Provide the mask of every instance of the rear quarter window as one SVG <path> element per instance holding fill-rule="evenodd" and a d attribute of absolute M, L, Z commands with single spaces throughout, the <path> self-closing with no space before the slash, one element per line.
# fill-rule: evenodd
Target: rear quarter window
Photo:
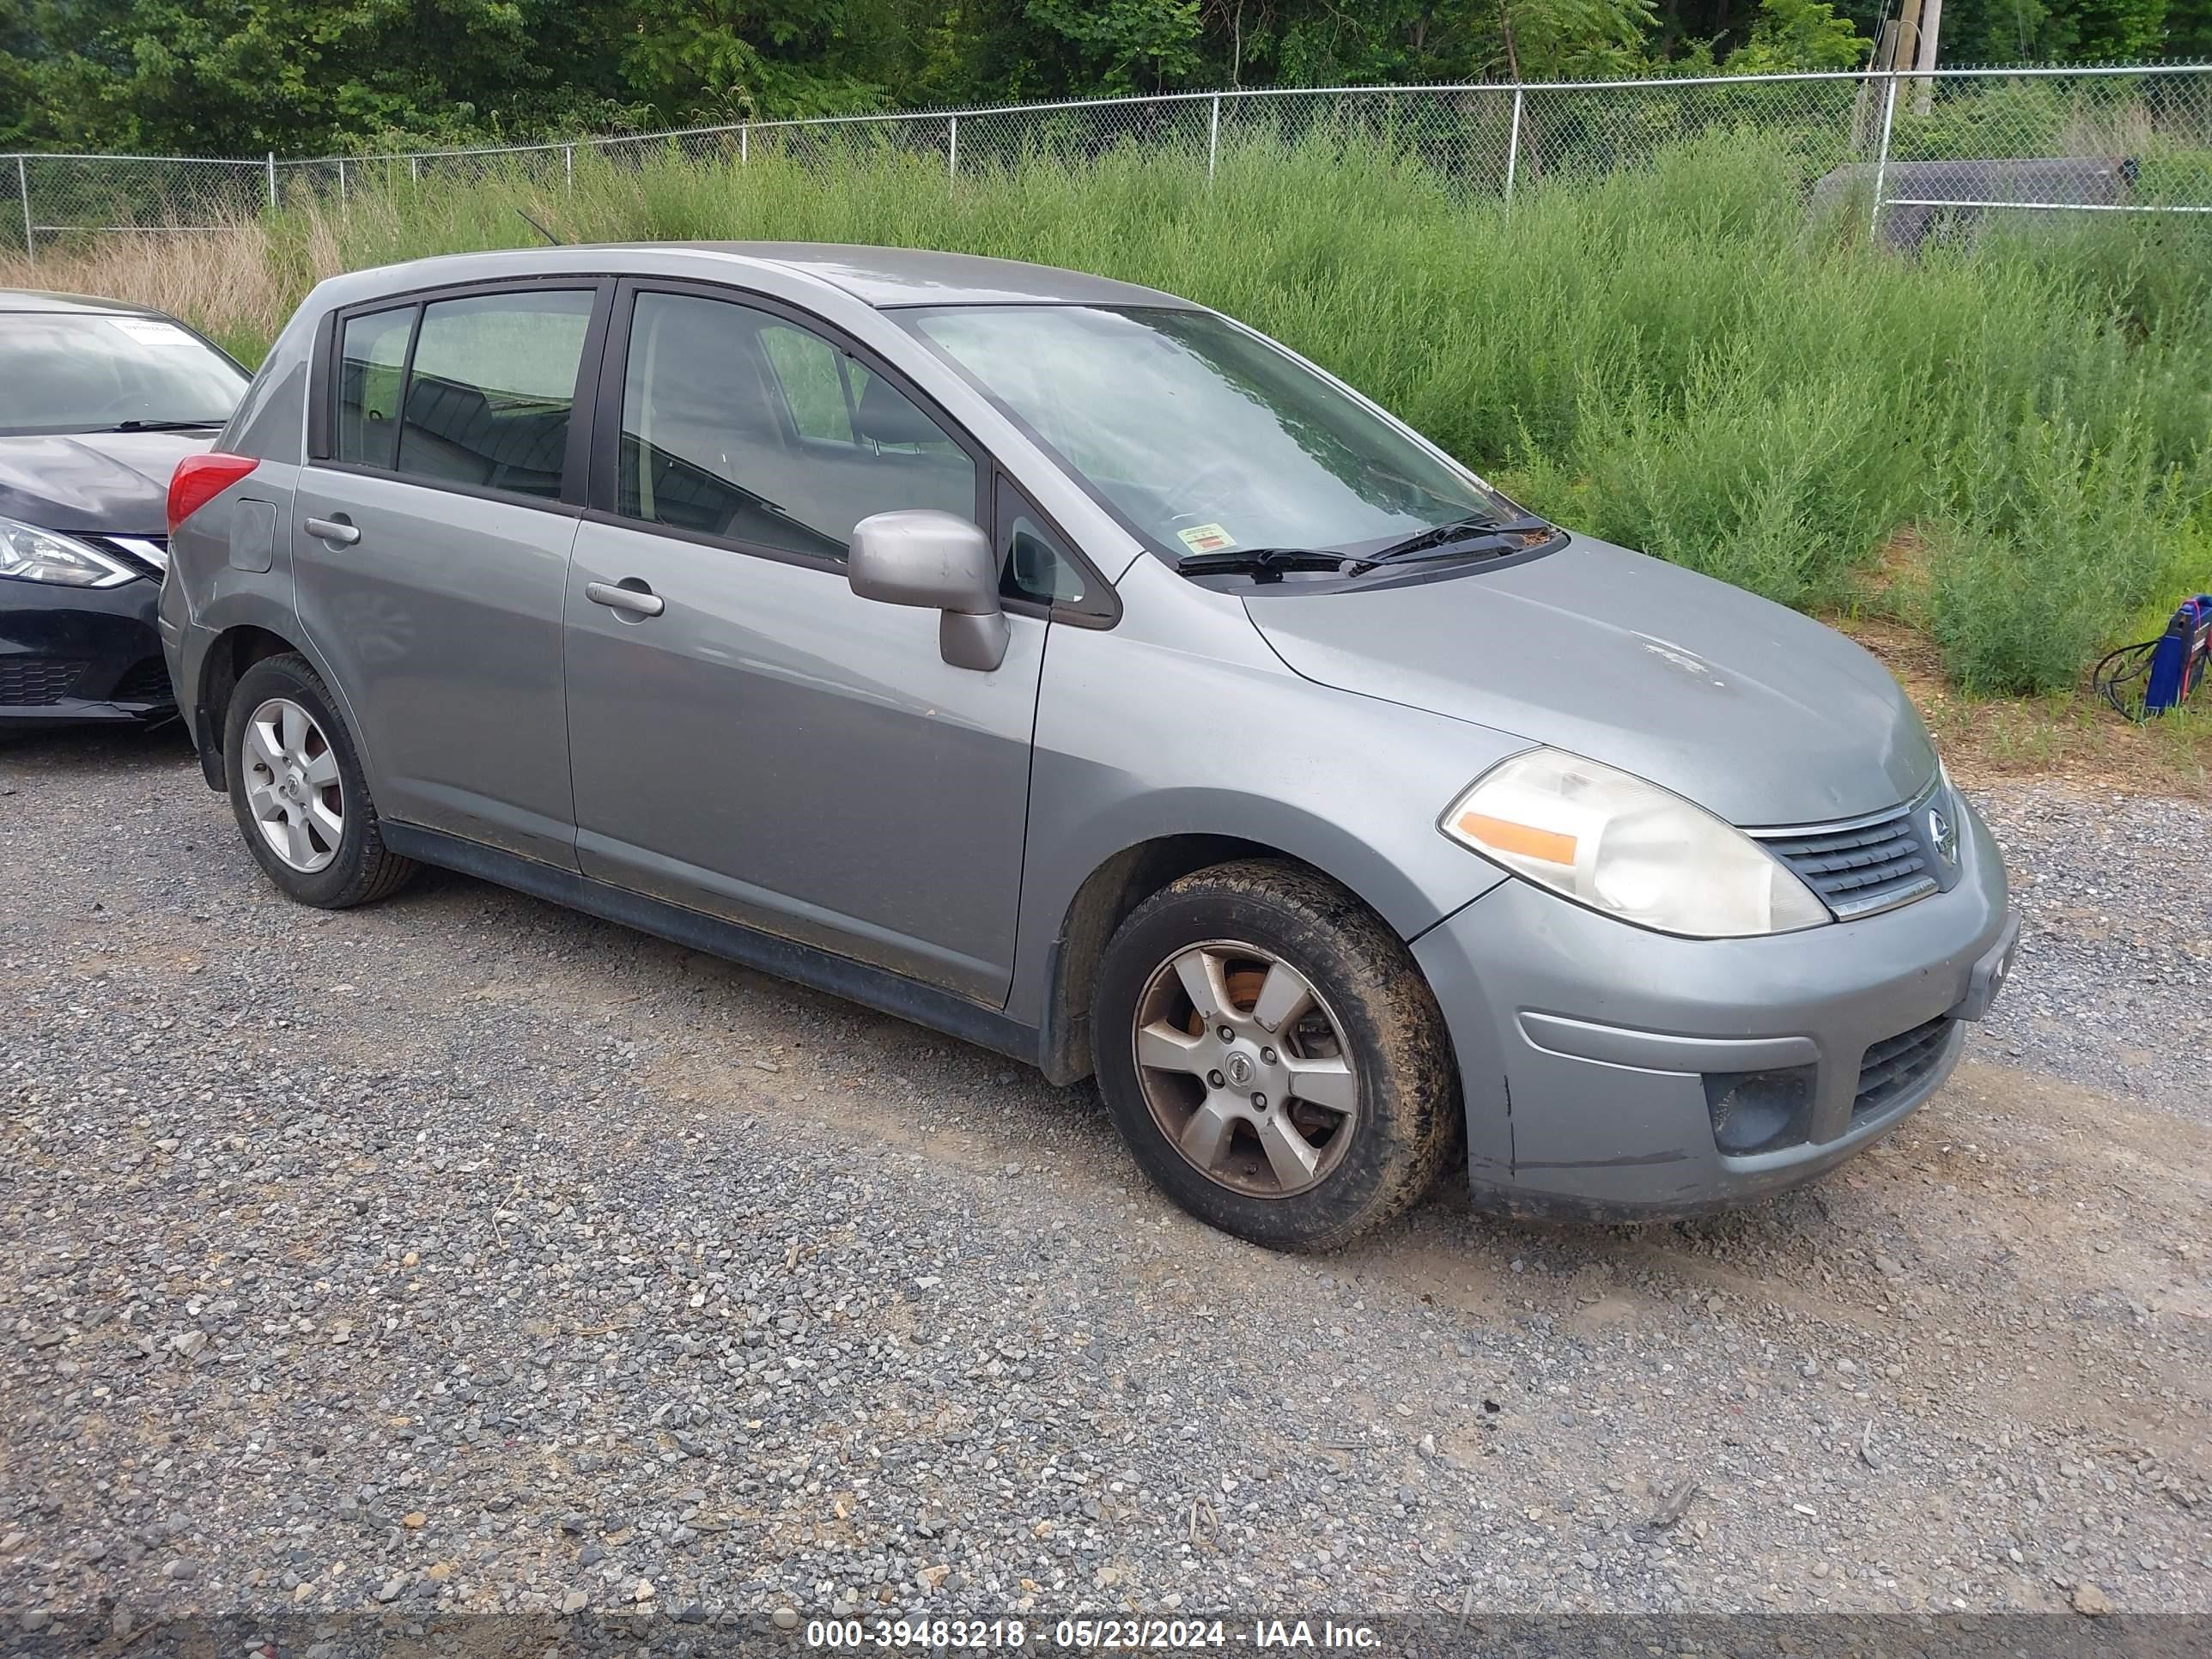
<path fill-rule="evenodd" d="M 344 325 L 341 346 L 337 431 L 333 448 L 335 459 L 354 464 L 389 469 L 395 459 L 402 381 L 406 350 L 414 325 L 416 308 L 410 307 L 352 317 Z"/>

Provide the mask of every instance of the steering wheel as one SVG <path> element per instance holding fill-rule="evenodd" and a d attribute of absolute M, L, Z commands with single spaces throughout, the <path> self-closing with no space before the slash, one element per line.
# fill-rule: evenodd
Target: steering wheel
<path fill-rule="evenodd" d="M 88 415 L 87 418 L 94 422 L 112 423 L 142 416 L 146 401 L 142 396 L 125 392 L 112 398 Z"/>

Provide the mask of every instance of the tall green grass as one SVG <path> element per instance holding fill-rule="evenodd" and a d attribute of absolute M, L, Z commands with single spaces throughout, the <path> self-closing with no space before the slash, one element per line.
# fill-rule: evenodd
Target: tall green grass
<path fill-rule="evenodd" d="M 757 153 L 748 166 L 697 164 L 672 153 L 619 168 L 579 155 L 573 191 L 516 176 L 355 198 L 344 212 L 307 205 L 274 221 L 268 254 L 283 289 L 303 293 L 317 270 L 535 241 L 519 206 L 577 240 L 759 238 L 931 246 L 1078 267 L 1173 290 L 1236 314 L 1310 356 L 1553 516 L 1808 609 L 1881 605 L 1933 630 L 1952 678 L 1973 692 L 2036 692 L 2073 684 L 2094 652 L 2188 590 L 2212 587 L 2212 226 L 2127 222 L 2003 228 L 1908 258 L 1868 244 L 1863 211 L 1808 220 L 1802 179 L 1755 138 L 1715 136 L 1595 184 L 1546 185 L 1514 204 L 1463 200 L 1414 160 L 1368 145 L 1251 143 L 1226 146 L 1212 182 L 1189 163 L 1117 150 L 1075 167 L 1042 160 L 947 181 L 942 160 L 861 147 L 799 163 Z M 1926 557 L 1911 581 L 1874 580 L 1886 547 L 1908 528 Z"/>

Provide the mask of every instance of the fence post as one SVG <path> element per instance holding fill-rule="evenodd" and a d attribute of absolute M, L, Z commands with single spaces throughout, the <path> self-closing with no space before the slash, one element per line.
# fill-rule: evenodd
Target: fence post
<path fill-rule="evenodd" d="M 34 229 L 25 157 L 19 154 L 15 159 L 21 201 L 27 264 L 35 266 Z"/>
<path fill-rule="evenodd" d="M 410 185 L 419 189 L 419 155 L 409 155 L 410 176 Z"/>
<path fill-rule="evenodd" d="M 749 147 L 750 125 L 746 124 L 740 128 L 740 159 L 741 166 L 749 165 Z"/>
<path fill-rule="evenodd" d="M 278 206 L 278 195 L 276 178 L 276 160 L 273 150 L 267 153 L 265 164 L 268 207 L 273 211 Z"/>
<path fill-rule="evenodd" d="M 948 179 L 957 177 L 958 137 L 958 118 L 957 113 L 948 117 Z"/>
<path fill-rule="evenodd" d="M 1887 166 L 1889 158 L 1893 118 L 1898 91 L 1898 76 L 1893 69 L 1888 77 L 1874 182 L 1874 198 L 1869 222 L 1870 240 L 1878 241 L 1880 221 L 1883 209 Z"/>
<path fill-rule="evenodd" d="M 340 156 L 337 163 L 341 205 L 342 210 L 348 204 L 348 185 L 345 160 Z"/>
<path fill-rule="evenodd" d="M 1504 210 L 1509 217 L 1513 202 L 1517 165 L 1522 120 L 1523 91 L 1517 83 L 1513 93 L 1507 162 L 1504 183 Z"/>
<path fill-rule="evenodd" d="M 1211 101 L 1207 175 L 1210 185 L 1213 181 L 1216 173 L 1221 104 L 1220 95 L 1218 92 L 1212 95 Z"/>
<path fill-rule="evenodd" d="M 573 196 L 574 185 L 574 144 L 564 145 L 564 172 L 568 192 Z"/>

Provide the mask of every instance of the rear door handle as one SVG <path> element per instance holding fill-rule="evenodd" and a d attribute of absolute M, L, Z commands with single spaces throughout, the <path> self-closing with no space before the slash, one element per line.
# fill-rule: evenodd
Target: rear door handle
<path fill-rule="evenodd" d="M 586 597 L 596 604 L 643 617 L 658 617 L 665 611 L 665 601 L 641 586 L 635 587 L 590 580 L 585 586 Z"/>
<path fill-rule="evenodd" d="M 337 545 L 353 545 L 360 541 L 362 533 L 358 527 L 343 520 L 310 517 L 304 520 L 304 527 L 310 535 Z"/>

